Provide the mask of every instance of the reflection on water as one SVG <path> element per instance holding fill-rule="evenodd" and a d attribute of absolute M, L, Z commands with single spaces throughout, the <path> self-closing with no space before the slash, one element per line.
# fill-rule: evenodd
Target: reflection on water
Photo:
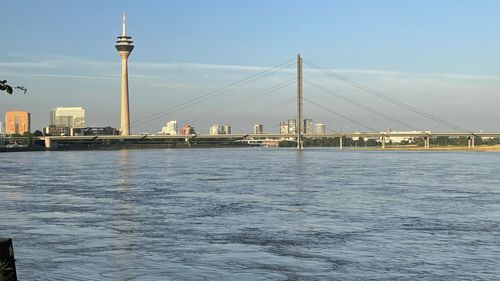
<path fill-rule="evenodd" d="M 389 279 L 448 280 L 497 280 L 499 275 L 500 193 L 500 157 L 493 153 L 457 152 L 441 153 L 342 151 L 330 149 L 310 149 L 300 152 L 290 149 L 200 149 L 45 152 L 0 154 L 0 236 L 14 238 L 19 280 L 385 280 Z"/>

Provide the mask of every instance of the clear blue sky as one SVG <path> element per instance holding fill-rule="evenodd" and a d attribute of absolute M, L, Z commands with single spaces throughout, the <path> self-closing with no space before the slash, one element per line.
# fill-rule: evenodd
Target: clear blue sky
<path fill-rule="evenodd" d="M 270 67 L 292 58 L 299 52 L 308 59 L 373 87 L 422 109 L 469 128 L 499 131 L 500 112 L 494 105 L 500 103 L 500 22 L 498 16 L 500 1 L 289 1 L 32 1 L 4 0 L 0 2 L 2 34 L 0 49 L 0 78 L 29 88 L 29 95 L 0 96 L 0 113 L 14 109 L 24 109 L 32 112 L 34 130 L 47 125 L 49 110 L 57 106 L 84 106 L 87 111 L 87 125 L 119 125 L 119 62 L 113 41 L 120 31 L 121 11 L 127 11 L 128 31 L 137 45 L 130 58 L 131 92 L 131 115 L 133 121 L 248 76 L 255 72 L 251 67 Z M 249 128 L 255 123 L 264 123 L 269 131 L 276 131 L 278 121 L 294 117 L 293 107 L 252 116 L 248 108 L 257 109 L 269 103 L 274 97 L 194 123 L 200 130 L 214 123 L 231 123 L 237 130 Z M 289 72 L 233 93 L 231 97 L 226 97 L 190 108 L 190 112 L 179 112 L 142 125 L 134 131 L 159 131 L 167 120 L 186 121 L 216 105 L 220 105 L 293 77 L 293 73 Z M 440 129 L 439 125 L 363 96 L 357 91 L 316 73 L 311 73 L 310 79 L 357 100 L 365 102 L 424 129 Z M 345 115 L 380 129 L 395 125 L 371 116 L 330 97 L 306 89 L 305 95 Z M 347 127 L 360 130 L 353 124 L 306 105 L 306 115 L 333 128 Z M 292 86 L 281 98 L 293 97 L 294 90 Z M 253 117 L 243 118 L 242 111 Z"/>

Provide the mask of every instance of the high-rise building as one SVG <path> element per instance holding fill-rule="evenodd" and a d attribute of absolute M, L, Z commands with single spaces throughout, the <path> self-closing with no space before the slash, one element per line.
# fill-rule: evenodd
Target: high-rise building
<path fill-rule="evenodd" d="M 6 112 L 5 119 L 5 134 L 23 134 L 26 132 L 30 132 L 30 113 L 22 111 L 9 111 L 11 112 Z"/>
<path fill-rule="evenodd" d="M 175 121 L 170 121 L 168 122 L 167 122 L 166 126 L 162 128 L 162 134 L 175 135 L 177 135 L 177 122 Z"/>
<path fill-rule="evenodd" d="M 311 119 L 304 119 L 304 127 L 303 125 L 304 133 L 307 134 L 313 134 L 314 132 L 314 127 L 313 120 Z"/>
<path fill-rule="evenodd" d="M 229 125 L 212 125 L 209 129 L 209 134 L 212 135 L 229 134 L 231 134 L 231 126 Z"/>
<path fill-rule="evenodd" d="M 286 121 L 280 122 L 280 134 L 296 134 L 296 119 L 289 119 Z"/>
<path fill-rule="evenodd" d="M 223 125 L 222 128 L 222 132 L 220 133 L 225 134 L 231 134 L 231 126 L 229 125 Z"/>
<path fill-rule="evenodd" d="M 219 125 L 212 125 L 209 129 L 209 134 L 212 135 L 219 135 L 221 131 L 221 126 Z"/>
<path fill-rule="evenodd" d="M 81 107 L 58 107 L 51 110 L 50 121 L 50 125 L 58 127 L 65 127 L 70 129 L 73 128 L 85 128 L 85 110 Z"/>
<path fill-rule="evenodd" d="M 193 126 L 192 128 L 189 124 L 185 124 L 181 129 L 180 131 L 180 135 L 188 135 L 195 134 L 195 131 Z"/>
<path fill-rule="evenodd" d="M 289 129 L 288 124 L 288 122 L 282 121 L 284 122 L 280 122 L 279 127 L 280 125 L 280 134 L 288 134 Z"/>
<path fill-rule="evenodd" d="M 288 119 L 288 133 L 291 134 L 296 134 L 296 119 Z"/>
<path fill-rule="evenodd" d="M 121 74 L 121 128 L 120 126 L 121 135 L 130 135 L 130 125 L 129 106 L 128 71 L 128 58 L 130 54 L 134 48 L 132 37 L 126 35 L 126 18 L 124 12 L 123 16 L 122 27 L 122 35 L 117 37 L 117 38 L 115 47 L 119 54 L 121 58 L 121 65 L 122 69 Z"/>
<path fill-rule="evenodd" d="M 255 124 L 253 130 L 253 134 L 263 134 L 263 125 L 261 124 Z"/>
<path fill-rule="evenodd" d="M 0 134 L 4 134 L 3 124 L 4 123 L 0 122 Z"/>
<path fill-rule="evenodd" d="M 318 134 L 325 134 L 325 125 L 320 123 L 316 123 L 318 124 L 315 124 L 315 133 Z"/>

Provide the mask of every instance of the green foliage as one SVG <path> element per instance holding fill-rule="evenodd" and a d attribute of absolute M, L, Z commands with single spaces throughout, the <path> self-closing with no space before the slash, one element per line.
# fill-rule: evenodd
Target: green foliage
<path fill-rule="evenodd" d="M 436 138 L 435 142 L 436 145 L 441 146 L 448 146 L 449 144 L 449 137 L 447 136 L 440 136 Z M 431 143 L 434 143 L 434 142 L 431 138 Z"/>
<path fill-rule="evenodd" d="M 369 147 L 367 146 L 371 147 L 374 147 L 379 145 L 379 142 L 374 139 L 369 139 L 366 142 L 366 146 Z"/>
<path fill-rule="evenodd" d="M 365 145 L 365 141 L 363 137 L 359 137 L 357 142 L 356 143 L 358 147 L 364 147 Z"/>
<path fill-rule="evenodd" d="M 278 144 L 279 147 L 293 147 L 297 146 L 296 142 L 294 141 L 289 141 L 283 140 L 285 141 L 280 141 Z"/>

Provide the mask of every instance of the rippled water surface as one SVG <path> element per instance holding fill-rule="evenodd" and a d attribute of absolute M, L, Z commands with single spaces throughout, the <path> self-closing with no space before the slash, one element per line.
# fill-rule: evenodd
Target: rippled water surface
<path fill-rule="evenodd" d="M 0 153 L 0 237 L 13 237 L 18 277 L 22 280 L 477 280 L 500 280 L 500 154 L 479 152 L 442 152 L 339 151 L 332 149 L 308 149 L 301 153 L 291 149 L 244 148 L 240 149 L 195 149 Z"/>

